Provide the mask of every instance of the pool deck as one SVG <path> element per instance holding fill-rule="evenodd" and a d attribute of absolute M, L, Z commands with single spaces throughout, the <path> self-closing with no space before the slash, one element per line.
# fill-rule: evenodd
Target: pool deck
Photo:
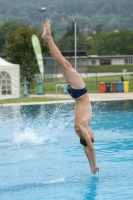
<path fill-rule="evenodd" d="M 100 101 L 115 100 L 122 100 L 129 99 L 133 99 L 133 92 L 128 92 L 130 93 L 89 93 L 90 102 L 91 101 Z M 44 95 L 29 95 L 32 97 L 42 96 L 43 97 L 49 97 L 56 98 L 58 102 L 58 97 L 59 98 L 65 99 L 69 100 L 73 100 L 72 101 L 74 100 L 68 95 L 70 94 L 46 94 Z"/>
<path fill-rule="evenodd" d="M 122 100 L 133 100 L 133 92 L 130 92 L 126 93 L 89 93 L 89 95 L 90 101 L 105 101 Z M 41 98 L 47 97 L 54 98 L 57 100 L 55 101 L 36 102 L 27 102 L 15 103 L 3 104 L 3 106 L 8 106 L 23 105 L 27 105 L 31 104 L 29 105 L 40 104 L 47 104 L 68 102 L 74 102 L 74 100 L 67 94 L 57 94 L 59 95 L 53 94 L 46 94 L 44 95 L 28 95 L 31 97 L 43 97 Z M 65 100 L 58 100 L 61 99 L 60 98 Z"/>

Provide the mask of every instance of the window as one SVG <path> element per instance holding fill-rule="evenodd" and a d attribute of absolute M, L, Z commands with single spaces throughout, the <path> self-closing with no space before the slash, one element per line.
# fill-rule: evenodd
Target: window
<path fill-rule="evenodd" d="M 125 64 L 133 64 L 133 59 L 125 59 Z"/>
<path fill-rule="evenodd" d="M 128 59 L 125 59 L 125 64 L 128 64 Z"/>
<path fill-rule="evenodd" d="M 110 65 L 111 64 L 111 60 L 109 59 L 101 59 L 100 61 L 100 65 Z"/>
<path fill-rule="evenodd" d="M 96 60 L 92 60 L 92 65 L 96 65 Z"/>
<path fill-rule="evenodd" d="M 1 72 L 0 73 L 0 80 L 1 92 L 3 95 L 10 94 L 11 94 L 11 78 L 9 74 L 7 72 L 3 71 Z"/>

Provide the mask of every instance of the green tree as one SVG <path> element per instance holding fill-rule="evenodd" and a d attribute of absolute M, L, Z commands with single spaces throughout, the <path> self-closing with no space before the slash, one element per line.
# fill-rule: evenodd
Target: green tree
<path fill-rule="evenodd" d="M 74 23 L 72 22 L 71 26 L 68 26 L 64 35 L 63 38 L 59 39 L 57 42 L 57 44 L 61 50 L 74 50 L 74 30 L 75 32 L 74 27 Z M 80 33 L 78 26 L 77 27 L 76 31 L 77 35 L 77 50 L 83 50 L 84 46 L 83 44 L 84 44 L 85 39 L 84 35 Z"/>
<path fill-rule="evenodd" d="M 95 26 L 95 30 L 98 35 L 100 32 L 102 32 L 102 26 L 104 25 L 100 24 L 98 24 Z"/>
<path fill-rule="evenodd" d="M 133 53 L 133 32 L 130 30 L 119 30 L 121 31 L 117 31 L 119 32 L 115 34 L 118 41 L 116 44 L 116 46 L 118 45 L 119 47 L 118 52 L 119 50 L 119 54 L 124 55 L 132 55 Z"/>
<path fill-rule="evenodd" d="M 38 37 L 40 41 L 43 53 L 44 52 L 48 52 L 48 47 L 41 37 L 41 33 L 35 28 L 31 28 L 31 30 L 28 26 L 24 25 L 20 27 L 14 32 L 10 31 L 6 34 L 6 39 L 8 42 L 9 43 L 5 45 L 4 52 L 7 57 L 9 61 L 15 64 L 19 64 L 20 65 L 20 69 L 21 81 L 24 81 L 25 77 L 28 82 L 29 82 L 29 86 L 31 86 L 33 82 L 34 78 L 34 74 L 38 73 L 39 72 L 39 68 L 35 56 L 31 41 L 31 36 L 35 33 Z"/>
<path fill-rule="evenodd" d="M 6 44 L 6 35 L 8 31 L 12 31 L 13 32 L 20 26 L 22 26 L 18 23 L 14 22 L 10 21 L 11 22 L 7 22 L 1 25 L 0 28 L 0 52 L 3 52 L 4 45 Z"/>
<path fill-rule="evenodd" d="M 42 27 L 42 20 L 49 19 L 51 20 L 53 29 L 57 31 L 60 38 L 63 34 L 68 24 L 70 24 L 73 19 L 73 16 L 76 11 L 79 15 L 78 22 L 79 27 L 83 30 L 86 26 L 87 27 L 94 31 L 97 24 L 103 24 L 103 30 L 112 32 L 115 29 L 124 29 L 129 30 L 129 29 L 133 30 L 133 1 L 131 0 L 113 0 L 109 1 L 105 0 L 72 0 L 74 1 L 68 0 L 69 1 L 63 0 L 54 0 L 56 1 L 51 0 L 45 1 L 46 12 L 42 13 L 38 11 L 38 6 L 42 4 L 42 0 L 37 0 L 39 1 L 34 0 L 30 1 L 14 0 L 10 4 L 10 6 L 7 6 L 9 1 L 0 0 L 0 25 L 6 21 L 12 20 L 20 23 L 27 24 L 32 27 L 38 27 L 41 31 Z"/>
<path fill-rule="evenodd" d="M 93 36 L 89 35 L 87 37 L 86 35 L 85 41 L 85 45 L 84 43 L 85 49 L 89 51 L 90 50 L 94 47 L 94 40 Z"/>
<path fill-rule="evenodd" d="M 133 32 L 129 30 L 121 30 L 117 32 L 108 33 L 110 32 L 102 32 L 98 34 L 92 35 L 94 36 L 90 35 L 93 37 L 93 44 L 89 50 L 89 54 L 106 55 L 118 55 L 116 54 L 125 55 L 132 55 L 133 51 L 133 43 L 132 45 L 133 37 Z"/>

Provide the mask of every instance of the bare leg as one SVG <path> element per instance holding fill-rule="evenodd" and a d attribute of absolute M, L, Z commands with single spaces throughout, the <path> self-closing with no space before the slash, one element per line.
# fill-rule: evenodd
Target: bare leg
<path fill-rule="evenodd" d="M 61 69 L 65 80 L 67 84 L 72 86 L 73 88 L 77 89 L 81 89 L 85 87 L 85 86 L 84 82 L 79 74 L 75 70 L 68 61 L 64 58 L 59 50 L 55 44 L 52 38 L 51 33 L 50 25 L 50 21 L 47 21 L 44 25 L 44 30 L 42 36 L 42 38 L 46 40 L 48 44 L 51 54 L 55 62 L 59 65 Z"/>

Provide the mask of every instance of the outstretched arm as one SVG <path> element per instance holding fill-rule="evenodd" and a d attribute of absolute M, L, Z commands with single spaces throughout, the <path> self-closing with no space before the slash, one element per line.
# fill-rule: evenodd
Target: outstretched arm
<path fill-rule="evenodd" d="M 94 175 L 98 170 L 99 172 L 99 168 L 96 166 L 94 167 L 92 163 L 90 154 L 88 146 L 84 146 L 84 150 L 90 165 L 91 170 Z"/>
<path fill-rule="evenodd" d="M 92 164 L 90 155 L 89 150 L 87 146 L 84 146 L 84 150 L 90 165 L 91 170 L 92 168 L 93 165 Z"/>
<path fill-rule="evenodd" d="M 84 150 L 88 159 L 91 169 L 92 173 L 95 174 L 98 170 L 99 172 L 99 167 L 96 166 L 95 150 L 95 149 L 93 145 L 90 137 L 88 133 L 89 132 L 87 132 L 85 127 L 80 127 L 81 129 L 82 136 L 85 140 L 87 144 L 87 146 L 84 146 Z"/>

